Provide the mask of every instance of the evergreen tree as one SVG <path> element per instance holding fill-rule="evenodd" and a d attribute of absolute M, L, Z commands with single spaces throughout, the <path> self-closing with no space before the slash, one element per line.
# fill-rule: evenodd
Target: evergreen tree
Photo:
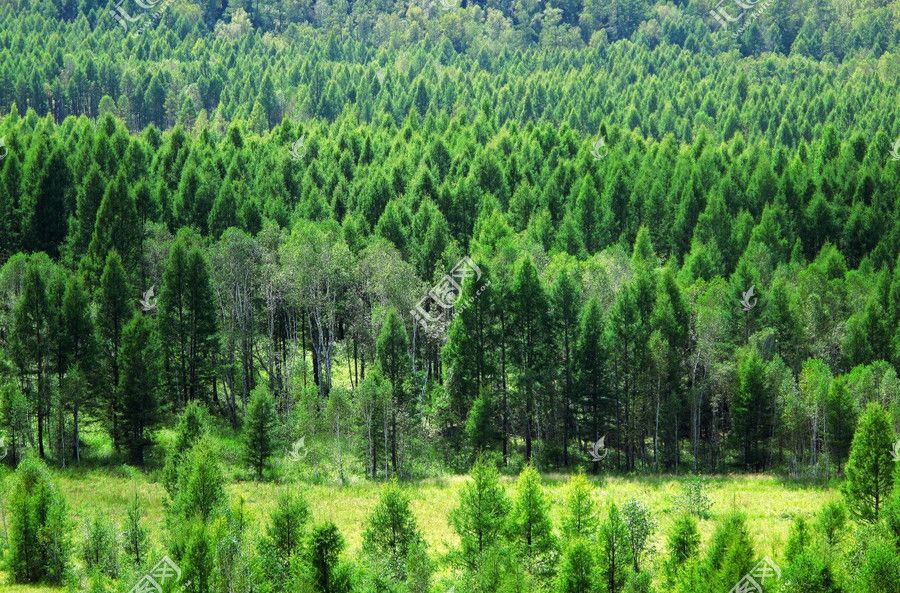
<path fill-rule="evenodd" d="M 371 563 L 398 581 L 405 581 L 407 577 L 407 558 L 414 547 L 422 543 L 422 538 L 409 506 L 409 499 L 395 482 L 391 482 L 384 489 L 378 503 L 369 518 L 363 536 L 363 550 Z"/>
<path fill-rule="evenodd" d="M 254 472 L 257 480 L 261 480 L 264 472 L 274 451 L 274 435 L 276 420 L 274 401 L 266 385 L 260 382 L 253 390 L 244 423 L 244 455 L 246 463 Z"/>
<path fill-rule="evenodd" d="M 461 541 L 461 555 L 463 564 L 470 569 L 477 571 L 485 560 L 485 553 L 490 547 L 501 543 L 503 537 L 510 504 L 506 494 L 499 482 L 499 474 L 495 466 L 483 457 L 479 457 L 471 469 L 470 478 L 462 488 L 460 494 L 460 506 L 450 512 L 450 522 Z"/>
<path fill-rule="evenodd" d="M 845 471 L 847 476 L 842 489 L 849 509 L 854 517 L 865 522 L 877 522 L 882 509 L 889 499 L 893 486 L 893 460 L 891 456 L 894 435 L 888 414 L 876 403 L 869 403 L 861 416 L 854 436 L 849 458 Z"/>
<path fill-rule="evenodd" d="M 616 505 L 612 503 L 609 508 L 606 521 L 601 524 L 599 537 L 600 549 L 600 557 L 599 562 L 601 579 L 609 593 L 617 593 L 623 591 L 627 574 L 629 573 L 632 562 L 628 529 Z"/>
<path fill-rule="evenodd" d="M 151 442 L 148 432 L 157 426 L 161 420 L 159 397 L 159 378 L 161 366 L 158 339 L 147 317 L 137 312 L 123 329 L 119 357 L 120 372 L 118 389 L 121 399 L 121 418 L 119 425 L 131 462 L 143 466 L 145 449 Z"/>
<path fill-rule="evenodd" d="M 70 544 L 66 505 L 58 486 L 53 483 L 46 467 L 40 460 L 31 457 L 25 459 L 16 470 L 8 499 L 9 519 L 9 532 L 6 565 L 13 583 L 22 584 L 45 583 L 58 586 L 62 584 L 67 569 Z"/>
<path fill-rule="evenodd" d="M 406 330 L 397 311 L 393 309 L 388 312 L 376 343 L 377 359 L 383 376 L 387 379 L 391 387 L 390 430 L 390 449 L 392 471 L 396 474 L 399 470 L 398 444 L 399 438 L 398 432 L 400 424 L 408 413 L 404 383 L 409 366 L 408 341 Z"/>
<path fill-rule="evenodd" d="M 108 253 L 100 283 L 98 298 L 97 328 L 100 340 L 100 347 L 104 368 L 106 395 L 104 403 L 109 432 L 117 449 L 123 445 L 119 424 L 122 402 L 120 391 L 121 377 L 121 369 L 120 352 L 123 341 L 123 331 L 126 324 L 131 318 L 133 309 L 131 305 L 130 288 L 122 262 L 117 252 L 113 250 Z"/>
<path fill-rule="evenodd" d="M 541 487 L 540 476 L 532 465 L 528 465 L 521 472 L 517 483 L 516 494 L 510 515 L 510 530 L 513 543 L 517 546 L 530 574 L 537 576 L 545 576 L 552 574 L 555 560 L 556 543 L 549 515 L 549 504 Z"/>

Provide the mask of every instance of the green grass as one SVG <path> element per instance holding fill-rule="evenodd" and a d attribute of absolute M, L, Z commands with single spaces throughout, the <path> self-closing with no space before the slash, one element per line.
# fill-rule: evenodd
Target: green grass
<path fill-rule="evenodd" d="M 709 479 L 706 491 L 713 503 L 710 520 L 700 520 L 700 530 L 705 545 L 711 535 L 716 519 L 733 508 L 746 513 L 758 556 L 780 558 L 792 518 L 797 515 L 810 517 L 827 502 L 840 496 L 835 489 L 786 483 L 779 477 L 768 475 L 733 475 Z M 261 531 L 280 493 L 294 489 L 302 493 L 309 503 L 315 521 L 330 520 L 336 523 L 347 541 L 349 557 L 355 557 L 360 547 L 366 519 L 376 503 L 384 484 L 360 481 L 346 486 L 335 485 L 282 484 L 236 481 L 227 487 L 232 502 L 243 498 L 252 530 Z M 93 469 L 53 470 L 66 498 L 75 529 L 75 543 L 80 542 L 83 520 L 98 511 L 121 523 L 130 499 L 137 492 L 143 498 L 146 510 L 145 525 L 150 529 L 152 542 L 159 547 L 164 541 L 163 522 L 165 490 L 136 469 Z M 467 480 L 464 475 L 418 481 L 405 485 L 417 520 L 434 558 L 438 561 L 459 542 L 449 523 L 449 512 L 457 506 L 460 487 Z M 650 506 L 659 524 L 654 541 L 657 556 L 662 557 L 664 538 L 675 512 L 675 500 L 686 477 L 610 477 L 594 480 L 596 501 L 604 507 L 611 502 L 621 503 L 636 496 Z M 551 501 L 554 523 L 558 526 L 565 495 L 566 476 L 550 474 L 545 476 L 546 491 Z M 45 587 L 11 587 L 4 585 L 2 589 L 11 593 L 45 593 L 52 590 Z M 511 495 L 514 489 L 514 477 L 503 479 Z"/>

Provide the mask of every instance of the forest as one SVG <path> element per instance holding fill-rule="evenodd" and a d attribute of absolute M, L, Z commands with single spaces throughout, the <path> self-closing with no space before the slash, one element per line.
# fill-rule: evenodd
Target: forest
<path fill-rule="evenodd" d="M 16 593 L 401 593 L 900 592 L 900 1 L 657 1 L 643 0 L 357 0 L 10 0 L 0 4 L 0 588 Z"/>

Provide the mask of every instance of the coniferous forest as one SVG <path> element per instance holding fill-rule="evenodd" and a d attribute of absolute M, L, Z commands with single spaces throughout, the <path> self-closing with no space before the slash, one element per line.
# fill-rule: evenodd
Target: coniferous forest
<path fill-rule="evenodd" d="M 900 574 L 900 0 L 373 0 L 8 0 L 0 3 L 0 589 L 18 593 L 899 593 Z"/>

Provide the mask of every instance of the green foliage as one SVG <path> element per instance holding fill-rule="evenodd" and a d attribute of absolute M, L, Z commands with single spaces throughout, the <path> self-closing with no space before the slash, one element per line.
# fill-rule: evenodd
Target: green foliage
<path fill-rule="evenodd" d="M 712 503 L 705 491 L 705 484 L 701 477 L 682 483 L 682 490 L 676 502 L 676 504 L 682 511 L 700 519 L 708 519 L 710 514 Z"/>
<path fill-rule="evenodd" d="M 119 426 L 129 454 L 129 461 L 140 466 L 144 463 L 144 451 L 151 442 L 149 432 L 160 423 L 161 417 L 159 396 L 160 352 L 158 340 L 151 323 L 147 317 L 139 313 L 135 313 L 131 320 L 122 329 L 121 347 L 118 359 L 120 370 L 118 390 L 121 396 L 121 406 Z"/>
<path fill-rule="evenodd" d="M 304 498 L 298 494 L 285 494 L 280 497 L 277 505 L 270 517 L 270 522 L 260 542 L 260 552 L 263 575 L 274 591 L 282 591 L 288 580 L 292 560 L 299 557 L 303 549 L 306 527 L 310 517 L 310 511 Z"/>
<path fill-rule="evenodd" d="M 188 521 L 194 519 L 204 522 L 222 513 L 225 508 L 226 499 L 224 489 L 225 481 L 218 454 L 210 438 L 202 438 L 187 452 L 178 468 L 177 486 L 169 508 L 171 525 L 176 525 L 181 521 Z"/>
<path fill-rule="evenodd" d="M 339 558 L 344 546 L 344 541 L 337 528 L 333 523 L 327 523 L 314 527 L 310 533 L 306 553 L 306 560 L 309 572 L 311 590 L 317 593 L 344 593 L 351 590 L 346 568 L 339 564 Z"/>
<path fill-rule="evenodd" d="M 834 545 L 839 539 L 847 519 L 847 513 L 846 508 L 842 501 L 833 501 L 823 505 L 818 514 L 816 524 L 817 529 L 824 537 L 826 542 L 830 545 Z"/>
<path fill-rule="evenodd" d="M 790 560 L 783 576 L 783 590 L 787 593 L 837 593 L 842 590 L 837 584 L 828 563 L 827 555 L 823 555 L 820 550 L 810 549 L 800 551 Z"/>
<path fill-rule="evenodd" d="M 732 511 L 720 520 L 717 524 L 708 548 L 706 560 L 706 566 L 713 578 L 713 586 L 719 588 L 723 587 L 728 588 L 739 582 L 742 577 L 750 572 L 756 562 L 754 548 L 744 515 L 736 511 Z"/>
<path fill-rule="evenodd" d="M 141 566 L 146 557 L 148 545 L 148 532 L 141 522 L 144 512 L 144 505 L 139 495 L 135 494 L 126 511 L 126 515 L 121 529 L 123 550 L 134 566 Z"/>
<path fill-rule="evenodd" d="M 649 539 L 656 527 L 656 522 L 652 516 L 651 511 L 640 501 L 636 499 L 630 499 L 622 506 L 622 513 L 627 531 L 634 571 L 639 573 L 641 556 L 647 551 Z"/>
<path fill-rule="evenodd" d="M 623 592 L 627 575 L 631 572 L 633 561 L 628 528 L 617 506 L 613 503 L 609 507 L 606 521 L 601 524 L 599 540 L 600 546 L 600 553 L 599 564 L 602 583 L 609 593 Z"/>
<path fill-rule="evenodd" d="M 811 535 L 806 520 L 801 516 L 796 516 L 791 526 L 785 549 L 784 556 L 789 563 L 809 548 Z"/>

